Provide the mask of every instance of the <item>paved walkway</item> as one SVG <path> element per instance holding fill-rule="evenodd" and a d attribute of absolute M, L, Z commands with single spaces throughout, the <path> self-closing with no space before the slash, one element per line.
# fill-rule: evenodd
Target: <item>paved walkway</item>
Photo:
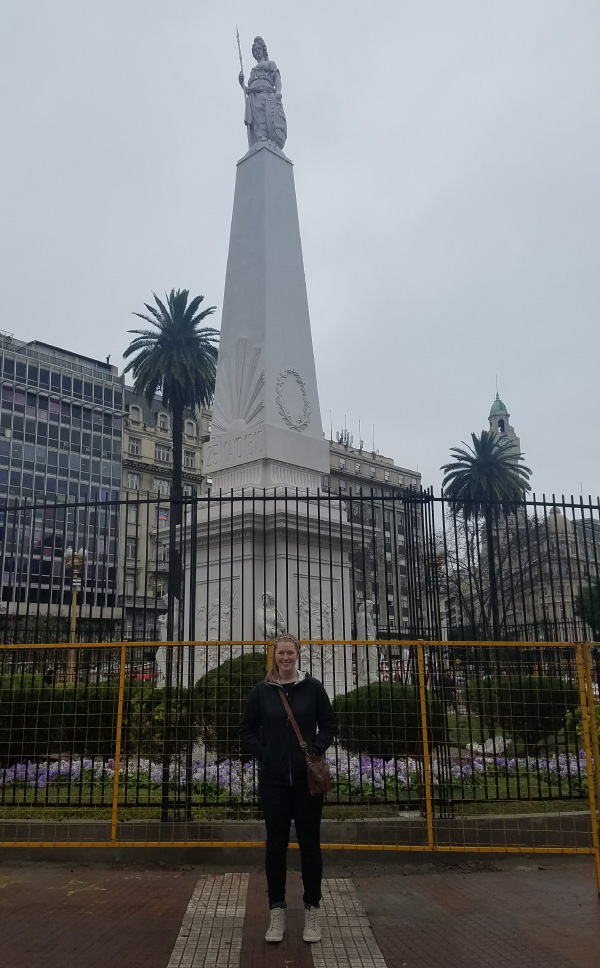
<path fill-rule="evenodd" d="M 329 866 L 322 909 L 322 943 L 310 946 L 301 941 L 303 918 L 299 875 L 290 874 L 286 938 L 282 944 L 266 945 L 263 940 L 268 918 L 263 874 L 255 870 L 231 873 L 217 868 L 170 870 L 0 863 L 0 968 L 195 968 L 598 968 L 600 964 L 600 907 L 592 858 L 536 858 L 448 869 L 386 865 L 379 868 Z"/>

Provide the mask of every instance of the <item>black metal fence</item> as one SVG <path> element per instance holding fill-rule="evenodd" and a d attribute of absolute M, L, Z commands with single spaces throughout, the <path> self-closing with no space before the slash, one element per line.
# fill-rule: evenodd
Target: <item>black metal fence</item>
<path fill-rule="evenodd" d="M 111 816 L 112 830 L 120 820 L 199 820 L 208 816 L 252 816 L 257 807 L 254 765 L 239 743 L 237 728 L 248 691 L 264 676 L 267 644 L 284 628 L 303 640 L 301 665 L 323 681 L 336 708 L 340 734 L 330 754 L 334 780 L 328 808 L 366 811 L 374 817 L 426 817 L 431 831 L 433 818 L 472 816 L 491 804 L 508 814 L 526 803 L 579 811 L 593 792 L 594 720 L 599 706 L 596 646 L 580 646 L 600 634 L 599 504 L 531 499 L 507 515 L 493 514 L 493 541 L 479 520 L 465 519 L 447 499 L 413 491 L 340 496 L 283 490 L 265 493 L 241 491 L 173 502 L 163 497 L 79 504 L 10 505 L 0 510 L 2 572 L 0 674 L 0 800 L 5 824 L 38 817 Z"/>
<path fill-rule="evenodd" d="M 169 639 L 262 639 L 284 627 L 304 638 L 335 638 L 562 641 L 600 638 L 600 503 L 528 499 L 507 515 L 493 513 L 493 541 L 489 542 L 482 519 L 466 519 L 450 500 L 425 492 L 395 490 L 371 495 L 306 494 L 286 488 L 272 492 L 240 492 L 185 499 L 175 507 L 169 498 L 160 496 L 111 502 L 12 504 L 0 509 L 0 556 L 2 564 L 0 639 L 6 643 L 61 642 L 70 638 L 74 578 L 76 587 L 76 640 L 90 642 Z M 74 571 L 70 548 L 82 558 Z"/>

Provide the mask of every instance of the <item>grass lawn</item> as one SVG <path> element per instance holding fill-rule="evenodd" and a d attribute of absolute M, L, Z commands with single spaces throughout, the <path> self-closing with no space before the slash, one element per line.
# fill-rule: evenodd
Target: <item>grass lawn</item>
<path fill-rule="evenodd" d="M 570 790 L 566 781 L 554 778 L 550 784 L 545 776 L 496 774 L 490 769 L 487 776 L 487 789 L 480 776 L 475 783 L 465 779 L 462 787 L 455 783 L 445 796 L 444 791 L 434 787 L 433 804 L 434 815 L 469 816 L 495 814 L 510 815 L 590 810 L 584 785 L 581 798 L 574 783 Z M 21 786 L 7 791 L 6 804 L 0 804 L 0 823 L 26 819 L 50 822 L 65 821 L 110 821 L 112 813 L 112 785 L 94 786 L 86 782 L 69 786 L 65 783 L 42 790 Z M 425 800 L 414 790 L 398 789 L 396 796 L 385 798 L 382 793 L 374 797 L 349 796 L 344 790 L 340 792 L 340 803 L 335 802 L 336 792 L 332 790 L 329 803 L 325 805 L 323 817 L 333 820 L 391 818 L 401 819 L 408 812 L 425 810 Z M 118 821 L 144 820 L 155 821 L 160 819 L 161 787 L 140 786 L 138 803 L 130 802 L 135 799 L 135 784 L 129 784 L 126 798 L 125 784 L 119 786 Z M 195 792 L 191 810 L 193 820 L 204 821 L 250 820 L 260 818 L 260 808 L 255 803 L 228 802 L 224 794 L 221 804 L 211 805 L 199 803 L 200 795 Z M 186 804 L 180 792 L 175 809 L 183 813 Z"/>
<path fill-rule="evenodd" d="M 482 726 L 478 717 L 474 715 L 468 715 L 457 713 L 450 713 L 446 716 L 449 746 L 464 748 L 473 742 L 481 744 L 488 739 L 490 734 L 486 728 Z"/>

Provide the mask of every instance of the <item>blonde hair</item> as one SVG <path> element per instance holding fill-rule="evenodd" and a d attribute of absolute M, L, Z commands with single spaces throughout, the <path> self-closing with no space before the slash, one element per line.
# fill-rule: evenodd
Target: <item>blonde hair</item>
<path fill-rule="evenodd" d="M 285 633 L 280 635 L 274 640 L 271 658 L 265 679 L 266 684 L 270 684 L 279 681 L 279 672 L 275 657 L 277 647 L 280 642 L 291 642 L 295 647 L 298 657 L 300 657 L 300 645 L 298 639 L 290 633 Z"/>

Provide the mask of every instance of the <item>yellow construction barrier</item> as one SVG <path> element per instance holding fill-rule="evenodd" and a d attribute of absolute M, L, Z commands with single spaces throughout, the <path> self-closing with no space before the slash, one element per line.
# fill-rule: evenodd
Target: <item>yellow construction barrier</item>
<path fill-rule="evenodd" d="M 581 854 L 594 855 L 600 894 L 600 848 L 599 844 L 600 762 L 594 676 L 590 642 L 315 641 L 303 642 L 303 660 L 321 678 L 331 674 L 330 691 L 352 727 L 389 730 L 402 751 L 389 757 L 352 755 L 341 743 L 331 752 L 335 792 L 328 798 L 323 846 L 329 850 Z M 187 642 L 127 642 L 0 645 L 0 723 L 10 735 L 0 739 L 0 847 L 261 847 L 263 830 L 257 824 L 252 765 L 239 759 L 205 759 L 192 784 L 192 712 L 199 696 L 185 685 L 193 655 L 203 657 L 205 674 L 210 673 L 209 655 L 218 657 L 212 668 L 230 676 L 237 656 L 256 656 L 258 668 L 269 659 L 272 643 L 261 641 L 201 641 Z M 536 723 L 547 714 L 543 689 L 558 689 L 561 681 L 573 707 L 569 714 L 582 750 L 565 728 L 538 742 L 536 756 L 507 755 L 509 736 L 520 736 L 517 705 L 533 694 L 531 714 Z M 109 727 L 98 727 L 97 744 L 104 743 L 106 730 L 115 740 L 110 757 L 104 746 L 95 758 L 83 753 L 86 707 L 91 717 L 104 716 Z M 162 650 L 173 657 L 168 702 L 156 679 L 157 659 L 147 659 L 149 652 Z M 418 743 L 412 746 L 408 707 L 398 703 L 397 695 L 414 696 L 418 706 Z M 348 713 L 347 696 L 362 688 L 371 699 L 366 712 Z M 361 682 L 357 668 L 362 649 L 379 658 Z M 214 704 L 227 704 L 229 686 L 213 674 Z M 485 716 L 503 724 L 501 734 L 483 741 Z M 174 757 L 166 738 L 169 727 L 188 758 Z M 28 696 L 39 705 L 33 732 L 29 725 Z M 46 750 L 46 760 L 18 760 L 32 750 Z M 99 658 L 94 672 L 84 657 L 91 649 Z M 50 735 L 64 711 L 64 733 Z M 207 683 L 201 697 L 205 710 L 212 694 Z M 71 753 L 64 755 L 61 736 L 70 737 Z M 508 709 L 505 698 L 512 688 L 515 706 Z M 43 673 L 40 651 L 53 673 Z M 137 735 L 138 748 L 131 750 L 131 735 Z M 166 816 L 165 811 L 179 811 L 184 816 Z M 405 717 L 406 736 L 399 736 Z"/>

